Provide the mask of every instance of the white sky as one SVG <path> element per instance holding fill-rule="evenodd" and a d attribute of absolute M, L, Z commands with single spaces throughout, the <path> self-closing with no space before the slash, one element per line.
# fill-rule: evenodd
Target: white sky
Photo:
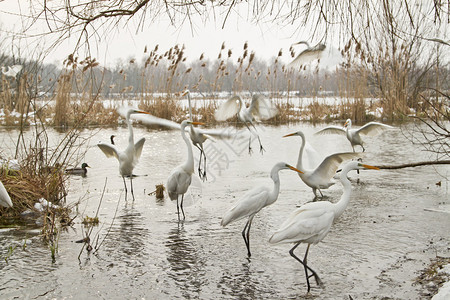
<path fill-rule="evenodd" d="M 159 53 L 164 52 L 177 44 L 185 46 L 185 55 L 189 61 L 198 59 L 203 52 L 207 58 L 217 59 L 221 45 L 225 41 L 226 51 L 231 48 L 233 52 L 233 58 L 237 59 L 238 55 L 242 55 L 244 42 L 248 41 L 249 50 L 254 52 L 258 58 L 268 60 L 277 55 L 279 50 L 283 49 L 282 61 L 286 63 L 290 61 L 289 48 L 292 43 L 308 39 L 308 36 L 299 34 L 296 26 L 289 26 L 281 28 L 271 22 L 257 25 L 247 22 L 244 16 L 239 18 L 232 14 L 233 18 L 228 19 L 225 29 L 221 29 L 222 23 L 220 15 L 218 22 L 211 21 L 205 25 L 198 20 L 193 30 L 188 23 L 179 28 L 170 25 L 165 20 L 160 20 L 156 23 L 147 23 L 145 31 L 136 32 L 132 24 L 127 28 L 123 28 L 119 31 L 111 32 L 106 39 L 102 40 L 96 49 L 91 49 L 92 55 L 102 64 L 108 65 L 116 63 L 119 58 L 125 61 L 132 57 L 139 59 L 144 55 L 144 47 L 148 46 L 148 51 L 152 50 L 158 43 Z M 0 4 L 0 33 L 3 37 L 6 31 L 20 31 L 23 25 L 18 17 L 13 14 L 19 12 L 18 0 L 2 0 Z M 76 39 L 68 39 L 46 57 L 45 61 L 61 63 L 73 49 Z M 22 39 L 20 47 L 38 51 L 46 47 L 45 43 L 41 37 L 38 44 L 32 39 Z M 322 60 L 321 65 L 335 65 L 337 60 L 337 51 L 328 45 L 325 56 Z M 310 44 L 313 45 L 319 41 L 309 40 Z M 298 54 L 304 46 L 299 45 Z M 26 11 L 26 7 L 21 7 L 22 11 Z M 44 25 L 41 30 L 48 30 Z M 26 34 L 34 34 L 29 30 Z M 2 44 L 2 52 L 5 48 Z M 222 55 L 227 55 L 224 51 Z"/>

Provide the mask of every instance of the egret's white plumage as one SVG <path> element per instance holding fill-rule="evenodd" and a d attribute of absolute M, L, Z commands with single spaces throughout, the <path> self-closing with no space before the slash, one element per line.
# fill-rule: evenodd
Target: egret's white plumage
<path fill-rule="evenodd" d="M 336 126 L 332 125 L 324 128 L 315 133 L 318 134 L 346 134 L 347 138 L 351 144 L 354 152 L 355 152 L 354 146 L 359 145 L 361 146 L 364 152 L 365 150 L 363 141 L 360 135 L 374 136 L 382 132 L 387 129 L 393 129 L 394 127 L 381 123 L 377 122 L 370 122 L 361 127 L 357 129 L 351 129 L 352 123 L 348 118 L 343 127 Z"/>
<path fill-rule="evenodd" d="M 304 65 L 316 59 L 318 59 L 319 60 L 322 56 L 325 49 L 326 49 L 326 45 L 319 43 L 316 45 L 312 47 L 310 47 L 308 42 L 304 41 L 299 42 L 292 45 L 305 44 L 308 48 L 304 50 L 291 62 L 288 65 L 289 68 L 299 69 Z"/>
<path fill-rule="evenodd" d="M 23 66 L 21 65 L 14 65 L 6 68 L 3 66 L 1 67 L 2 73 L 6 76 L 12 77 L 16 77 L 17 74 L 22 70 Z"/>
<path fill-rule="evenodd" d="M 181 128 L 180 128 L 182 137 L 186 144 L 188 152 L 187 159 L 185 163 L 178 166 L 171 172 L 168 178 L 166 187 L 171 200 L 177 200 L 177 212 L 179 218 L 179 214 L 180 206 L 184 218 L 185 216 L 183 205 L 184 195 L 188 189 L 191 183 L 192 177 L 193 172 L 194 174 L 194 163 L 192 147 L 191 143 L 189 139 L 186 135 L 185 127 L 191 124 L 194 125 L 204 125 L 204 123 L 197 122 L 193 122 L 189 120 L 184 120 L 181 124 Z M 180 205 L 178 199 L 181 194 L 181 201 Z"/>
<path fill-rule="evenodd" d="M 328 156 L 314 169 L 308 170 L 303 167 L 303 152 L 305 147 L 306 141 L 305 135 L 301 131 L 297 131 L 297 132 L 290 134 L 284 136 L 284 137 L 295 136 L 301 136 L 302 142 L 299 152 L 296 168 L 302 171 L 303 173 L 298 175 L 305 184 L 312 188 L 314 195 L 317 196 L 316 191 L 317 189 L 319 192 L 323 198 L 322 189 L 327 189 L 335 183 L 331 180 L 336 173 L 339 166 L 343 161 L 358 157 L 360 154 L 352 152 L 336 153 Z"/>
<path fill-rule="evenodd" d="M 2 182 L 0 180 L 0 206 L 7 207 L 13 207 L 13 204 L 9 195 L 4 186 Z"/>
<path fill-rule="evenodd" d="M 119 162 L 119 172 L 123 179 L 125 188 L 125 192 L 127 195 L 127 189 L 125 181 L 125 177 L 130 177 L 131 187 L 131 191 L 134 200 L 134 193 L 132 183 L 133 170 L 137 164 L 141 155 L 144 143 L 145 143 L 145 138 L 141 138 L 134 144 L 134 137 L 132 125 L 132 122 L 129 117 L 133 114 L 150 114 L 147 112 L 143 111 L 132 108 L 128 108 L 126 115 L 126 121 L 128 125 L 129 135 L 129 142 L 127 147 L 125 150 L 121 151 L 114 145 L 106 143 L 100 143 L 97 145 L 103 152 L 107 157 L 115 157 Z"/>
<path fill-rule="evenodd" d="M 352 188 L 350 182 L 347 177 L 348 172 L 352 170 L 365 169 L 379 169 L 376 167 L 366 165 L 357 161 L 353 161 L 346 164 L 342 170 L 340 178 L 344 191 L 340 200 L 336 203 L 332 203 L 327 201 L 311 202 L 307 203 L 295 210 L 281 226 L 279 230 L 274 233 L 268 241 L 273 244 L 278 243 L 295 243 L 294 247 L 290 250 L 290 255 L 292 256 L 304 266 L 307 281 L 308 293 L 310 290 L 309 277 L 314 276 L 318 285 L 322 284 L 320 279 L 315 271 L 310 268 L 307 264 L 307 255 L 311 244 L 316 244 L 325 238 L 329 231 L 334 221 L 343 213 L 349 202 Z M 308 244 L 303 262 L 294 254 L 294 250 L 298 247 L 300 243 L 306 243 Z M 308 275 L 309 270 L 313 275 Z"/>
<path fill-rule="evenodd" d="M 262 95 L 258 94 L 254 94 L 249 107 L 247 108 L 243 102 L 241 97 L 237 95 L 233 96 L 224 103 L 216 110 L 215 115 L 216 120 L 220 121 L 224 121 L 236 115 L 237 115 L 239 120 L 244 123 L 248 130 L 253 134 L 249 126 L 250 125 L 254 128 L 255 132 L 254 133 L 258 138 L 261 154 L 264 150 L 259 137 L 256 131 L 254 121 L 261 120 L 267 120 L 277 115 L 278 110 L 272 102 L 271 102 Z M 251 154 L 251 137 L 250 135 L 249 144 L 249 151 Z"/>
<path fill-rule="evenodd" d="M 249 234 L 251 225 L 253 218 L 261 209 L 274 203 L 278 198 L 280 187 L 279 171 L 285 169 L 290 169 L 300 173 L 302 172 L 283 162 L 279 162 L 273 166 L 270 176 L 274 184 L 272 189 L 266 185 L 256 187 L 250 190 L 225 213 L 220 225 L 225 226 L 232 222 L 245 218 L 249 218 L 242 232 L 242 233 L 247 249 L 249 258 L 251 256 Z"/>

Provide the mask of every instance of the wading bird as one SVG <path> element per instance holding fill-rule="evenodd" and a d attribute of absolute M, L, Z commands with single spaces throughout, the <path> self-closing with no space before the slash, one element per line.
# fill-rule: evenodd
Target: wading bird
<path fill-rule="evenodd" d="M 65 172 L 66 174 L 77 175 L 86 175 L 87 173 L 87 168 L 90 167 L 87 163 L 82 163 L 81 168 L 74 168 L 66 169 Z"/>
<path fill-rule="evenodd" d="M 134 144 L 134 137 L 132 125 L 132 122 L 129 117 L 133 114 L 150 114 L 147 112 L 143 111 L 132 108 L 128 108 L 126 114 L 126 121 L 128 126 L 129 134 L 129 142 L 127 148 L 123 151 L 119 151 L 115 145 L 104 143 L 99 143 L 98 146 L 103 152 L 107 157 L 115 157 L 119 162 L 119 171 L 124 183 L 125 189 L 125 200 L 127 197 L 127 188 L 125 180 L 125 176 L 130 178 L 131 192 L 134 201 L 134 194 L 132 180 L 133 175 L 132 173 L 134 168 L 137 164 L 141 155 L 145 139 L 146 138 L 141 138 Z"/>
<path fill-rule="evenodd" d="M 199 164 L 198 169 L 199 177 L 204 180 L 206 179 L 206 159 L 207 161 L 206 155 L 203 148 L 203 144 L 209 137 L 207 134 L 203 133 L 199 130 L 196 130 L 192 124 L 190 124 L 190 131 L 189 129 L 190 138 L 194 146 L 198 148 L 200 152 Z M 182 95 L 183 96 L 187 95 L 188 99 L 189 109 L 189 120 L 193 122 L 192 117 L 191 96 L 189 90 L 185 90 Z M 204 159 L 203 170 L 203 172 L 201 168 L 202 159 L 202 155 Z"/>
<path fill-rule="evenodd" d="M 248 251 L 248 257 L 251 257 L 250 246 L 250 230 L 253 218 L 261 209 L 274 203 L 278 197 L 280 189 L 279 171 L 285 169 L 290 169 L 302 174 L 301 171 L 283 162 L 279 162 L 273 166 L 270 176 L 274 183 L 272 190 L 266 185 L 256 187 L 250 190 L 227 211 L 222 218 L 221 225 L 225 226 L 232 222 L 248 217 L 248 219 L 242 232 L 242 235 Z"/>
<path fill-rule="evenodd" d="M 180 218 L 180 207 L 184 220 L 185 216 L 183 206 L 184 195 L 191 184 L 192 176 L 194 172 L 194 163 L 192 147 L 191 143 L 189 139 L 186 135 L 185 127 L 189 125 L 204 125 L 204 123 L 198 122 L 193 122 L 189 120 L 184 120 L 181 124 L 181 133 L 182 137 L 186 144 L 188 152 L 187 159 L 185 163 L 176 167 L 171 173 L 168 178 L 166 187 L 171 200 L 177 200 L 177 208 L 178 218 Z M 181 201 L 179 205 L 179 197 L 181 194 Z"/>
<path fill-rule="evenodd" d="M 13 207 L 13 204 L 9 195 L 4 186 L 2 182 L 0 180 L 0 206 L 7 207 Z"/>
<path fill-rule="evenodd" d="M 387 129 L 393 129 L 394 127 L 384 124 L 376 122 L 370 122 L 361 127 L 357 129 L 351 129 L 352 123 L 348 118 L 343 127 L 335 126 L 332 125 L 324 128 L 315 133 L 318 134 L 346 134 L 347 139 L 349 140 L 352 146 L 353 152 L 355 152 L 354 146 L 358 145 L 362 146 L 363 152 L 365 152 L 365 148 L 364 148 L 362 139 L 360 135 L 374 136 L 378 134 Z"/>
<path fill-rule="evenodd" d="M 354 152 L 340 153 L 336 153 L 328 156 L 314 169 L 310 170 L 306 170 L 303 166 L 303 152 L 305 147 L 306 141 L 304 134 L 300 131 L 283 136 L 283 137 L 296 136 L 301 136 L 302 142 L 299 153 L 296 168 L 302 171 L 299 176 L 306 185 L 312 188 L 315 197 L 317 197 L 316 190 L 320 191 L 319 192 L 323 198 L 322 189 L 327 189 L 336 182 L 330 181 L 336 173 L 339 166 L 343 161 L 351 159 L 359 156 L 359 154 Z"/>
<path fill-rule="evenodd" d="M 6 76 L 12 77 L 16 77 L 17 74 L 22 70 L 23 66 L 21 65 L 15 65 L 7 67 L 9 69 L 7 69 L 3 66 L 1 67 L 2 73 Z"/>
<path fill-rule="evenodd" d="M 323 53 L 326 48 L 326 45 L 319 43 L 316 45 L 312 47 L 310 47 L 308 42 L 304 41 L 300 41 L 300 42 L 293 44 L 292 46 L 300 44 L 305 44 L 308 48 L 304 50 L 290 63 L 288 65 L 289 68 L 299 69 L 305 64 L 313 60 L 317 59 L 319 60 L 322 56 Z"/>
<path fill-rule="evenodd" d="M 307 257 L 310 245 L 315 244 L 323 240 L 328 233 L 334 221 L 343 213 L 347 206 L 350 198 L 352 187 L 350 182 L 347 177 L 347 173 L 352 170 L 367 169 L 377 169 L 379 168 L 357 162 L 353 161 L 346 164 L 342 170 L 340 177 L 344 191 L 340 200 L 336 203 L 332 203 L 328 201 L 311 202 L 307 203 L 295 210 L 281 226 L 279 230 L 274 233 L 268 241 L 273 244 L 278 243 L 295 243 L 294 247 L 289 252 L 291 256 L 303 265 L 305 272 L 307 282 L 308 294 L 310 290 L 309 278 L 314 276 L 317 284 L 322 287 L 322 283 L 316 272 L 307 265 Z M 294 254 L 294 250 L 302 243 L 308 243 L 303 261 Z M 311 275 L 307 274 L 311 271 Z"/>
<path fill-rule="evenodd" d="M 237 115 L 239 120 L 246 126 L 250 133 L 249 144 L 249 153 L 252 153 L 251 142 L 251 136 L 253 133 L 249 125 L 253 127 L 254 133 L 257 137 L 260 145 L 260 151 L 262 154 L 264 150 L 259 136 L 254 125 L 254 121 L 258 119 L 265 120 L 272 118 L 278 113 L 278 109 L 268 100 L 262 95 L 258 94 L 254 94 L 250 105 L 247 109 L 240 96 L 236 95 L 229 99 L 219 107 L 215 113 L 216 120 L 220 121 L 224 121 L 236 115 Z"/>

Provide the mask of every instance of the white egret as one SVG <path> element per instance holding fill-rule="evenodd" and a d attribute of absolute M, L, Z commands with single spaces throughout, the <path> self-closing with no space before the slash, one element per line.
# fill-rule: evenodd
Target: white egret
<path fill-rule="evenodd" d="M 290 169 L 302 174 L 301 171 L 283 162 L 279 162 L 273 166 L 270 176 L 274 184 L 272 189 L 266 185 L 256 187 L 250 190 L 227 211 L 222 218 L 221 225 L 224 226 L 232 222 L 248 217 L 248 220 L 242 232 L 243 238 L 246 245 L 249 257 L 251 256 L 250 247 L 250 228 L 254 217 L 261 209 L 274 203 L 278 197 L 280 189 L 279 171 L 285 169 Z"/>
<path fill-rule="evenodd" d="M 0 206 L 7 207 L 13 207 L 13 204 L 9 195 L 4 186 L 2 182 L 0 180 Z"/>
<path fill-rule="evenodd" d="M 90 167 L 87 163 L 82 163 L 81 168 L 70 168 L 65 170 L 66 175 L 67 174 L 76 175 L 86 175 L 87 173 L 87 168 Z"/>
<path fill-rule="evenodd" d="M 247 109 L 240 96 L 236 95 L 232 97 L 222 104 L 215 113 L 216 120 L 220 121 L 224 121 L 236 115 L 237 114 L 239 120 L 246 126 L 250 133 L 249 144 L 249 153 L 252 153 L 251 144 L 251 137 L 252 131 L 249 126 L 250 125 L 254 128 L 255 132 L 253 133 L 257 136 L 260 146 L 260 152 L 263 153 L 264 149 L 262 145 L 254 123 L 255 120 L 266 120 L 275 116 L 278 112 L 278 110 L 273 103 L 268 100 L 262 95 L 258 94 L 254 94 L 250 105 Z"/>
<path fill-rule="evenodd" d="M 190 124 L 190 128 L 189 135 L 190 133 L 190 138 L 194 146 L 198 148 L 200 152 L 199 165 L 198 167 L 199 177 L 204 180 L 206 179 L 206 159 L 207 161 L 206 155 L 203 148 L 203 143 L 207 140 L 209 136 L 206 134 L 198 130 L 196 130 L 192 124 Z M 189 120 L 193 122 L 192 116 L 191 97 L 190 92 L 189 90 L 185 90 L 182 95 L 183 96 L 187 95 L 188 99 L 189 111 Z M 202 155 L 204 159 L 203 170 L 201 169 Z"/>
<path fill-rule="evenodd" d="M 292 45 L 305 44 L 307 47 L 307 49 L 303 50 L 293 61 L 288 64 L 288 67 L 298 69 L 300 69 L 304 64 L 316 59 L 318 59 L 318 60 L 322 57 L 323 53 L 326 48 L 326 45 L 319 43 L 316 45 L 312 47 L 310 47 L 308 42 L 304 41 L 299 42 Z"/>
<path fill-rule="evenodd" d="M 346 134 L 347 138 L 350 142 L 352 146 L 354 153 L 355 151 L 354 146 L 358 145 L 362 146 L 363 152 L 365 152 L 365 148 L 364 148 L 362 139 L 360 135 L 374 136 L 378 134 L 387 129 L 393 129 L 394 127 L 384 124 L 377 122 L 370 122 L 361 127 L 357 129 L 351 129 L 352 123 L 348 118 L 343 127 L 335 126 L 332 125 L 324 128 L 315 133 L 318 134 Z"/>
<path fill-rule="evenodd" d="M 340 200 L 336 203 L 332 203 L 328 201 L 311 202 L 307 203 L 295 210 L 281 226 L 279 230 L 274 233 L 268 241 L 273 244 L 278 243 L 295 243 L 294 247 L 289 251 L 290 255 L 302 264 L 304 268 L 309 292 L 310 288 L 309 278 L 313 276 L 320 287 L 322 283 L 316 272 L 307 265 L 307 257 L 310 245 L 315 244 L 323 240 L 328 233 L 334 221 L 343 213 L 349 202 L 352 188 L 351 184 L 347 177 L 347 173 L 352 170 L 367 169 L 374 169 L 379 170 L 379 168 L 353 161 L 346 164 L 342 170 L 340 177 L 344 191 Z M 294 254 L 294 250 L 302 243 L 308 243 L 303 261 Z M 309 270 L 312 274 L 308 275 Z"/>
<path fill-rule="evenodd" d="M 141 138 L 134 144 L 134 137 L 132 125 L 132 122 L 129 117 L 133 114 L 150 114 L 147 112 L 143 111 L 132 108 L 128 108 L 126 115 L 126 121 L 128 125 L 129 135 L 129 142 L 127 148 L 123 151 L 119 151 L 115 145 L 104 143 L 100 143 L 97 145 L 103 152 L 107 157 L 115 157 L 119 162 L 119 170 L 123 180 L 125 188 L 125 199 L 127 195 L 127 189 L 125 179 L 125 177 L 130 177 L 131 187 L 131 193 L 134 200 L 134 193 L 133 189 L 132 180 L 133 175 L 132 173 L 134 168 L 137 164 L 141 155 L 145 139 L 146 138 Z"/>
<path fill-rule="evenodd" d="M 12 77 L 16 77 L 17 74 L 22 70 L 23 66 L 21 65 L 15 65 L 7 67 L 9 69 L 7 69 L 3 66 L 1 67 L 2 73 L 6 76 Z"/>
<path fill-rule="evenodd" d="M 298 175 L 306 185 L 312 188 L 315 197 L 317 197 L 316 190 L 319 191 L 321 196 L 323 197 L 321 189 L 327 189 L 335 183 L 331 180 L 336 173 L 339 166 L 343 161 L 351 159 L 359 156 L 359 154 L 354 152 L 340 153 L 336 153 L 328 156 L 314 169 L 310 170 L 306 170 L 303 166 L 303 152 L 305 147 L 306 141 L 304 134 L 300 131 L 290 134 L 284 136 L 284 137 L 295 136 L 301 136 L 302 142 L 299 153 L 296 168 L 302 171 L 303 173 Z"/>
<path fill-rule="evenodd" d="M 194 125 L 204 125 L 204 123 L 198 122 L 193 122 L 189 120 L 184 120 L 181 124 L 181 133 L 182 137 L 186 144 L 188 152 L 187 159 L 185 163 L 178 166 L 174 169 L 172 171 L 168 178 L 166 187 L 171 200 L 177 200 L 177 212 L 179 218 L 180 206 L 183 216 L 183 220 L 185 217 L 183 206 L 184 195 L 191 184 L 192 176 L 194 172 L 194 163 L 192 147 L 191 143 L 189 139 L 186 135 L 185 127 L 191 124 Z M 181 195 L 181 202 L 179 206 L 179 195 Z"/>

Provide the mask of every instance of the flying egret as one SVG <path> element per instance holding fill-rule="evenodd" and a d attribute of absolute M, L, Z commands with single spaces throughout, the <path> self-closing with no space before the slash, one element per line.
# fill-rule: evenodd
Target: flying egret
<path fill-rule="evenodd" d="M 253 94 L 250 106 L 247 108 L 239 95 L 235 95 L 229 99 L 219 107 L 215 113 L 216 120 L 220 121 L 224 121 L 236 115 L 237 114 L 239 120 L 246 126 L 250 133 L 249 144 L 249 153 L 252 153 L 251 144 L 251 137 L 252 131 L 249 126 L 250 125 L 254 128 L 255 132 L 253 133 L 257 136 L 260 146 L 260 151 L 262 154 L 264 150 L 259 136 L 254 125 L 254 121 L 258 119 L 265 120 L 272 118 L 278 113 L 278 110 L 273 103 L 266 99 L 263 95 L 257 94 Z"/>
<path fill-rule="evenodd" d="M 119 151 L 115 145 L 104 143 L 100 143 L 97 145 L 103 152 L 107 157 L 115 157 L 119 162 L 119 170 L 123 180 L 125 188 L 125 199 L 127 195 L 127 188 L 125 180 L 125 177 L 130 177 L 131 187 L 131 193 L 134 200 L 134 193 L 133 189 L 132 180 L 133 175 L 132 173 L 134 168 L 137 164 L 141 155 L 145 139 L 146 138 L 141 138 L 134 144 L 134 137 L 132 125 L 132 122 L 129 117 L 133 114 L 150 114 L 144 111 L 138 110 L 134 108 L 128 108 L 126 114 L 126 123 L 128 124 L 129 136 L 129 142 L 127 148 L 123 151 Z"/>
<path fill-rule="evenodd" d="M 9 195 L 4 186 L 2 182 L 0 180 L 0 206 L 7 207 L 13 207 L 13 204 Z"/>
<path fill-rule="evenodd" d="M 354 146 L 359 145 L 362 147 L 364 153 L 366 148 L 364 148 L 362 139 L 360 135 L 374 136 L 378 134 L 387 129 L 393 129 L 394 127 L 384 124 L 377 122 L 370 122 L 361 127 L 357 129 L 351 129 L 352 123 L 348 118 L 343 127 L 336 126 L 332 125 L 324 128 L 315 133 L 318 134 L 346 134 L 347 138 L 350 142 L 352 146 L 353 152 L 355 152 Z"/>
<path fill-rule="evenodd" d="M 87 163 L 82 163 L 81 168 L 74 168 L 66 169 L 65 172 L 66 174 L 77 175 L 86 175 L 87 173 L 87 168 L 90 167 Z"/>
<path fill-rule="evenodd" d="M 310 47 L 308 42 L 304 41 L 299 42 L 292 45 L 305 44 L 307 47 L 307 49 L 303 50 L 293 61 L 288 64 L 288 67 L 297 69 L 301 68 L 304 64 L 316 59 L 318 59 L 319 60 L 322 56 L 325 49 L 326 49 L 326 45 L 319 43 L 316 45 L 312 47 Z"/>
<path fill-rule="evenodd" d="M 168 178 L 166 187 L 171 200 L 177 200 L 177 212 L 179 218 L 180 207 L 183 215 L 183 219 L 185 219 L 185 215 L 183 207 L 184 194 L 185 194 L 191 183 L 192 177 L 193 172 L 194 174 L 194 163 L 192 147 L 191 143 L 189 139 L 186 135 L 185 127 L 189 125 L 204 125 L 204 123 L 199 122 L 195 122 L 188 120 L 184 120 L 181 124 L 181 128 L 180 128 L 182 137 L 186 144 L 188 152 L 187 159 L 185 163 L 180 165 L 173 169 Z M 179 206 L 179 195 L 181 195 L 181 202 Z"/>
<path fill-rule="evenodd" d="M 328 156 L 314 169 L 310 170 L 306 170 L 303 166 L 303 161 L 302 159 L 306 141 L 305 137 L 302 131 L 297 131 L 297 132 L 283 136 L 283 137 L 296 136 L 301 136 L 302 142 L 299 153 L 296 167 L 304 173 L 298 175 L 306 185 L 312 188 L 315 197 L 317 197 L 316 190 L 319 191 L 321 196 L 323 197 L 321 189 L 327 189 L 335 183 L 331 180 L 335 174 L 339 166 L 343 161 L 351 159 L 359 156 L 359 154 L 354 152 L 340 153 L 336 153 Z"/>
<path fill-rule="evenodd" d="M 199 177 L 204 180 L 206 179 L 206 159 L 207 161 L 206 155 L 203 148 L 203 143 L 208 139 L 208 135 L 203 133 L 200 131 L 195 129 L 193 125 L 191 124 L 190 123 L 190 128 L 189 135 L 190 133 L 190 138 L 194 146 L 198 148 L 200 152 L 199 165 L 198 167 Z M 191 95 L 189 90 L 185 90 L 182 94 L 182 96 L 183 96 L 187 95 L 189 107 L 189 120 L 192 121 Z M 204 161 L 204 165 L 203 163 L 204 168 L 203 173 L 201 167 L 202 157 L 203 155 Z"/>
<path fill-rule="evenodd" d="M 301 171 L 283 162 L 279 162 L 273 166 L 270 176 L 274 183 L 273 189 L 271 189 L 266 185 L 256 187 L 250 190 L 227 211 L 222 218 L 221 225 L 224 226 L 232 222 L 248 217 L 248 220 L 242 232 L 243 239 L 246 245 L 249 257 L 251 256 L 250 247 L 250 241 L 249 236 L 251 224 L 254 217 L 261 209 L 274 203 L 277 199 L 279 194 L 280 186 L 279 171 L 285 169 L 290 169 L 302 174 Z"/>
<path fill-rule="evenodd" d="M 310 287 L 309 278 L 313 276 L 320 287 L 322 283 L 316 272 L 307 265 L 307 257 L 310 245 L 315 244 L 323 240 L 330 230 L 333 223 L 344 211 L 348 204 L 350 198 L 352 187 L 350 182 L 347 177 L 347 173 L 352 170 L 367 169 L 374 169 L 379 170 L 378 168 L 355 161 L 351 161 L 344 166 L 341 173 L 340 178 L 344 191 L 340 200 L 336 203 L 332 203 L 328 201 L 311 202 L 307 203 L 295 210 L 281 226 L 279 230 L 274 233 L 268 241 L 273 244 L 278 243 L 295 243 L 294 247 L 289 251 L 290 255 L 300 262 L 304 267 L 309 293 Z M 294 251 L 301 243 L 308 243 L 303 261 L 294 254 Z M 309 270 L 312 274 L 308 275 Z"/>
<path fill-rule="evenodd" d="M 2 73 L 6 76 L 12 77 L 16 77 L 17 74 L 22 70 L 23 66 L 21 65 L 15 65 L 7 67 L 9 69 L 7 69 L 3 66 L 1 67 Z"/>

